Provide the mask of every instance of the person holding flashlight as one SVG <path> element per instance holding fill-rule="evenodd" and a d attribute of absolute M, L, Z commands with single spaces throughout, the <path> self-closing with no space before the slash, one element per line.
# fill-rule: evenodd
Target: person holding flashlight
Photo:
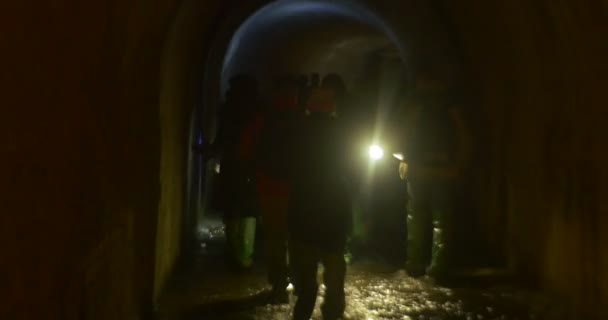
<path fill-rule="evenodd" d="M 407 226 L 408 230 L 406 271 L 414 277 L 426 274 L 440 280 L 448 276 L 450 264 L 451 241 L 454 219 L 455 192 L 458 181 L 468 160 L 470 149 L 468 130 L 458 109 L 453 106 L 443 85 L 437 81 L 421 78 L 411 101 L 413 114 L 410 118 L 408 141 L 404 160 L 399 164 L 399 176 L 408 180 L 412 198 L 412 210 L 408 216 Z"/>

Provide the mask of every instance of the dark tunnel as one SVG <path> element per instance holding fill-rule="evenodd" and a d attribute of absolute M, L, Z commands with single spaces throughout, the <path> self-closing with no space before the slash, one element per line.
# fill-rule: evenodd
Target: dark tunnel
<path fill-rule="evenodd" d="M 229 78 L 237 74 L 250 74 L 258 79 L 263 96 L 268 96 L 272 90 L 273 80 L 282 73 L 317 74 L 323 75 L 334 73 L 341 75 L 351 98 L 339 112 L 341 117 L 351 119 L 353 129 L 349 140 L 361 139 L 357 142 L 363 145 L 369 140 L 380 140 L 381 128 L 385 128 L 390 114 L 396 114 L 397 102 L 402 91 L 407 91 L 407 80 L 409 72 L 405 63 L 405 55 L 400 53 L 401 43 L 393 43 L 391 31 L 384 25 L 379 24 L 380 18 L 374 17 L 356 16 L 356 9 L 335 4 L 299 1 L 291 2 L 273 3 L 251 16 L 241 25 L 232 38 L 228 47 L 223 63 L 221 98 L 226 95 Z M 198 203 L 207 203 L 203 200 Z"/>
<path fill-rule="evenodd" d="M 607 319 L 608 257 L 606 250 L 608 159 L 605 128 L 608 42 L 602 40 L 608 28 L 608 5 L 602 0 L 510 2 L 419 0 L 307 0 L 78 2 L 68 0 L 0 4 L 3 115 L 0 119 L 3 142 L 0 229 L 0 319 L 290 319 L 297 297 L 290 282 L 287 304 L 268 303 L 266 228 L 257 214 L 245 233 L 253 261 L 245 270 L 234 270 L 225 259 L 230 246 L 220 198 L 243 204 L 233 189 L 221 186 L 226 161 L 214 151 L 224 129 L 235 125 L 222 119 L 234 75 L 249 74 L 257 80 L 262 101 L 270 101 L 278 77 L 287 74 L 339 74 L 344 81 L 348 98 L 339 104 L 336 117 L 345 125 L 346 161 L 352 168 L 349 207 L 355 223 L 344 257 L 347 262 L 345 319 Z M 409 159 L 415 135 L 418 96 L 426 99 L 426 89 L 448 102 L 455 124 L 447 139 L 456 146 L 455 184 L 450 184 L 450 215 L 434 214 L 424 236 L 415 230 L 423 179 L 416 179 L 416 158 Z M 445 250 L 449 277 L 420 276 L 408 268 L 423 237 L 428 243 L 427 264 Z M 327 286 L 322 287 L 311 319 L 322 319 L 321 302 L 330 300 Z M 446 199 L 432 191 L 431 207 Z M 409 164 L 409 176 L 400 176 L 403 163 Z M 310 110 L 302 106 L 301 119 L 308 119 Z M 270 140 L 278 147 L 281 136 Z"/>

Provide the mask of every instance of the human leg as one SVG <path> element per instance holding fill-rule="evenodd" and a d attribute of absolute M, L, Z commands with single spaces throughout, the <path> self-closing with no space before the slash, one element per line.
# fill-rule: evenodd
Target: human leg
<path fill-rule="evenodd" d="M 331 320 L 338 319 L 343 315 L 345 308 L 345 297 L 344 284 L 346 272 L 346 264 L 344 258 L 343 252 L 328 252 L 323 254 L 322 262 L 324 266 L 324 272 L 323 276 L 326 289 L 325 292 L 325 299 L 322 307 L 322 311 L 324 320 Z"/>
<path fill-rule="evenodd" d="M 450 265 L 450 256 L 451 252 L 450 247 L 451 243 L 451 239 L 453 211 L 453 190 L 449 181 L 437 181 L 434 187 L 432 200 L 432 225 L 433 223 L 432 255 L 431 262 L 426 273 L 436 278 L 442 278 L 446 276 Z"/>
<path fill-rule="evenodd" d="M 408 215 L 407 220 L 407 256 L 406 269 L 411 276 L 420 276 L 424 274 L 430 257 L 432 236 L 432 218 L 430 210 L 430 185 L 425 181 L 415 180 L 410 182 L 411 194 L 411 210 Z"/>
<path fill-rule="evenodd" d="M 288 284 L 287 249 L 287 227 L 286 223 L 287 199 L 288 198 L 266 194 L 260 194 L 260 205 L 262 213 L 263 224 L 265 236 L 266 252 L 266 260 L 268 271 L 268 280 L 272 287 L 272 299 L 278 303 L 284 303 L 288 302 L 286 288 Z"/>
<path fill-rule="evenodd" d="M 293 314 L 293 320 L 309 320 L 313 312 L 318 289 L 317 278 L 317 271 L 319 259 L 316 250 L 305 245 L 292 241 L 290 243 L 291 261 L 297 286 L 298 296 L 294 309 Z"/>

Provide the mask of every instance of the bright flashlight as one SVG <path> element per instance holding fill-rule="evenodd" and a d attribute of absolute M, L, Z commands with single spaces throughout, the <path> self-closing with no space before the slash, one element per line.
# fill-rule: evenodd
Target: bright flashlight
<path fill-rule="evenodd" d="M 376 145 L 372 145 L 369 149 L 369 154 L 371 159 L 376 160 L 383 158 L 384 154 L 384 152 L 382 148 L 380 146 Z"/>
<path fill-rule="evenodd" d="M 404 155 L 401 153 L 395 153 L 394 152 L 393 157 L 401 161 L 405 160 L 404 159 Z"/>

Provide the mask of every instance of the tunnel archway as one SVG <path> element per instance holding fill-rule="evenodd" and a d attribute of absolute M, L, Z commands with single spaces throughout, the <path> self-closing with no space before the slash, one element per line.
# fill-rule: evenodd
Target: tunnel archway
<path fill-rule="evenodd" d="M 388 52 L 399 63 L 407 63 L 402 82 L 403 86 L 397 86 L 392 89 L 405 91 L 412 86 L 414 75 L 418 69 L 429 69 L 419 56 L 416 61 L 411 61 L 409 49 L 416 46 L 408 45 L 408 37 L 413 37 L 412 31 L 399 16 L 392 15 L 382 3 L 378 5 L 361 1 L 331 1 L 285 0 L 271 2 L 267 1 L 251 1 L 225 10 L 216 17 L 216 22 L 211 28 L 207 25 L 198 27 L 199 32 L 205 30 L 205 34 L 196 32 L 196 26 L 204 15 L 213 15 L 209 8 L 193 2 L 185 2 L 174 25 L 175 36 L 169 38 L 181 43 L 174 50 L 175 54 L 182 55 L 188 51 L 187 58 L 177 63 L 186 75 L 177 75 L 182 83 L 174 81 L 166 85 L 185 92 L 175 96 L 182 100 L 186 95 L 186 108 L 192 108 L 189 138 L 185 139 L 191 147 L 202 135 L 205 141 L 213 141 L 216 128 L 216 113 L 222 99 L 223 85 L 230 74 L 229 70 L 236 67 L 232 63 L 239 52 L 237 43 L 248 37 L 255 39 L 260 36 L 259 32 L 279 23 L 290 23 L 290 18 L 301 17 L 294 19 L 296 25 L 307 25 L 302 17 L 323 22 L 334 19 L 348 22 L 365 30 L 358 44 L 352 45 L 351 49 L 369 46 L 375 49 L 393 46 Z M 169 224 L 181 226 L 179 246 L 196 248 L 195 236 L 201 229 L 202 213 L 207 201 L 202 197 L 210 187 L 210 181 L 214 168 L 210 166 L 202 167 L 203 162 L 186 147 L 188 157 L 186 193 L 185 215 L 179 222 Z M 326 41 L 325 52 L 335 50 L 339 43 L 335 38 Z M 366 55 L 359 54 L 355 59 L 351 57 L 350 61 L 362 60 Z M 416 13 L 424 16 L 430 13 L 421 11 Z M 348 32 L 337 31 L 348 38 Z M 376 51 L 386 55 L 387 49 Z M 377 119 L 377 123 L 382 123 L 384 119 Z"/>
<path fill-rule="evenodd" d="M 303 72 L 338 73 L 343 75 L 352 91 L 375 90 L 375 95 L 367 100 L 368 108 L 377 108 L 378 123 L 385 122 L 400 97 L 410 89 L 413 71 L 412 67 L 406 64 L 407 56 L 403 39 L 399 38 L 387 21 L 371 8 L 360 3 L 348 1 L 283 0 L 257 6 L 241 6 L 233 9 L 231 16 L 240 15 L 241 19 L 222 23 L 206 61 L 206 73 L 203 81 L 204 101 L 200 106 L 202 110 L 197 115 L 200 126 L 195 135 L 205 134 L 212 140 L 215 128 L 215 114 L 225 92 L 230 76 L 240 73 L 250 73 L 257 77 L 267 89 L 274 76 L 284 72 Z M 194 223 L 198 232 L 210 229 L 205 227 L 202 216 L 197 213 Z M 214 166 L 203 169 L 209 178 L 214 175 Z M 209 194 L 204 190 L 196 190 L 194 194 Z M 208 178 L 205 185 L 208 191 L 211 185 Z M 208 199 L 199 202 L 206 206 Z M 221 69 L 216 67 L 221 60 Z"/>
<path fill-rule="evenodd" d="M 246 65 L 252 61 L 263 60 L 265 56 L 274 51 L 275 55 L 294 55 L 294 51 L 305 51 L 317 55 L 312 57 L 296 56 L 304 66 L 311 60 L 321 60 L 324 66 L 314 66 L 333 71 L 341 67 L 329 67 L 329 65 L 341 63 L 334 57 L 352 47 L 351 51 L 368 50 L 364 54 L 384 46 L 391 48 L 404 64 L 408 58 L 403 40 L 398 38 L 391 26 L 380 16 L 370 8 L 357 2 L 348 1 L 284 0 L 270 3 L 257 10 L 244 21 L 233 34 L 224 57 L 222 67 L 222 92 L 225 92 L 228 77 L 238 70 L 242 72 L 254 72 L 261 69 L 259 65 Z M 334 24 L 343 23 L 346 30 L 340 31 L 328 23 L 328 20 L 335 20 Z M 323 39 L 323 32 L 335 34 L 333 38 Z M 318 37 L 313 41 L 306 39 L 312 35 Z M 243 66 L 242 61 L 246 56 L 249 60 Z M 286 61 L 272 61 L 277 65 Z M 313 45 L 321 48 L 309 48 Z M 352 57 L 342 57 L 353 60 Z M 323 52 L 320 57 L 318 51 Z M 287 36 L 294 39 L 285 39 Z"/>
<path fill-rule="evenodd" d="M 186 1 L 179 11 L 165 52 L 167 64 L 164 69 L 168 70 L 169 75 L 162 78 L 167 82 L 164 99 L 168 101 L 177 100 L 190 115 L 189 133 L 181 137 L 181 141 L 188 141 L 183 151 L 188 155 L 187 168 L 188 175 L 182 193 L 188 195 L 182 208 L 186 214 L 182 217 L 163 211 L 162 198 L 160 226 L 166 229 L 158 232 L 157 243 L 157 262 L 157 277 L 168 274 L 171 267 L 170 259 L 160 254 L 169 247 L 176 255 L 183 254 L 190 247 L 196 249 L 195 235 L 200 231 L 199 224 L 205 201 L 201 197 L 210 186 L 200 177 L 213 175 L 213 167 L 202 167 L 200 159 L 190 148 L 202 135 L 206 141 L 212 141 L 216 127 L 215 115 L 221 102 L 222 86 L 222 77 L 230 73 L 224 73 L 231 51 L 231 42 L 235 35 L 243 36 L 243 27 L 261 12 L 266 14 L 274 12 L 274 19 L 284 19 L 280 13 L 284 10 L 289 14 L 304 14 L 317 13 L 321 8 L 321 18 L 333 17 L 368 26 L 366 33 L 371 29 L 385 38 L 383 45 L 388 42 L 393 44 L 392 59 L 408 63 L 402 89 L 406 89 L 413 84 L 413 75 L 420 69 L 428 69 L 427 54 L 415 45 L 408 45 L 408 37 L 420 42 L 413 28 L 425 24 L 419 20 L 428 19 L 430 13 L 422 8 L 412 8 L 412 22 L 408 22 L 389 10 L 388 4 L 359 1 L 308 1 L 284 0 L 275 2 L 265 1 L 253 1 L 222 9 L 221 4 L 212 8 L 193 1 Z M 453 65 L 451 74 L 437 75 L 444 79 L 454 78 Z M 445 53 L 439 51 L 439 55 L 445 64 Z M 175 189 L 161 194 L 176 194 Z M 214 23 L 202 23 L 210 18 Z M 361 43 L 374 43 L 368 39 Z M 170 241 L 166 241 L 167 235 L 171 235 Z M 294 10 L 280 9 L 285 6 Z M 179 231 L 168 231 L 172 228 Z M 437 40 L 442 38 L 436 35 Z M 175 75 L 170 74 L 177 71 Z"/>

